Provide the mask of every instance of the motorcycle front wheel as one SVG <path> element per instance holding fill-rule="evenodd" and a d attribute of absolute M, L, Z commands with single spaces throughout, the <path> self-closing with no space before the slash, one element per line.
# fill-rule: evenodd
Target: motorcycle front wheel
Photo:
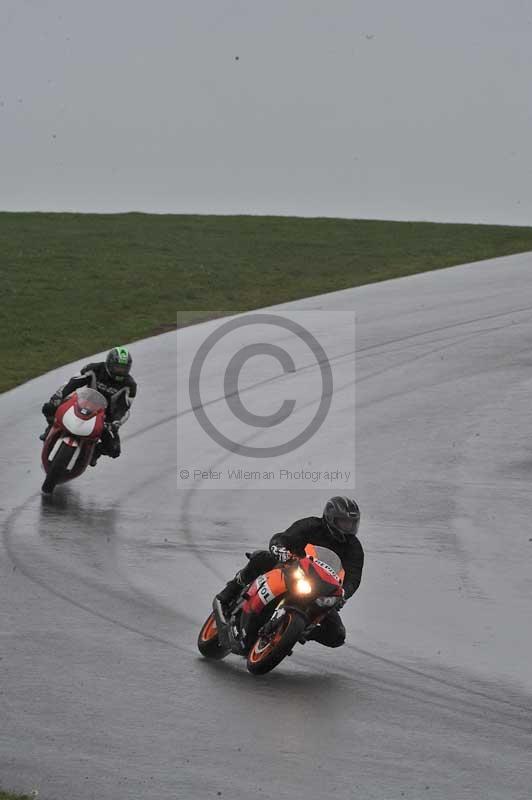
<path fill-rule="evenodd" d="M 63 442 L 51 462 L 45 479 L 41 488 L 43 493 L 47 494 L 51 494 L 56 486 L 60 481 L 73 455 L 73 448 Z"/>
<path fill-rule="evenodd" d="M 307 624 L 306 618 L 300 613 L 293 609 L 287 609 L 273 633 L 265 637 L 259 637 L 250 650 L 247 657 L 247 668 L 253 675 L 262 675 L 274 669 L 292 650 Z"/>

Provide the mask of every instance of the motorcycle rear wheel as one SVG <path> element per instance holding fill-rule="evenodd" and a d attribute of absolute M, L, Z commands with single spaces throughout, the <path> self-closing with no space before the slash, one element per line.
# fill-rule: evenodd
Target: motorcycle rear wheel
<path fill-rule="evenodd" d="M 292 609 L 288 609 L 271 637 L 265 638 L 259 637 L 249 652 L 247 658 L 247 668 L 253 675 L 262 675 L 274 669 L 292 650 L 306 626 L 307 621 L 302 614 Z"/>
<path fill-rule="evenodd" d="M 51 494 L 65 471 L 73 455 L 73 449 L 64 443 L 61 443 L 60 447 L 51 462 L 45 479 L 41 488 L 43 493 Z"/>
<path fill-rule="evenodd" d="M 219 640 L 215 617 L 212 611 L 200 630 L 197 643 L 199 651 L 205 658 L 213 660 L 221 660 L 230 652 L 229 649 L 221 645 Z"/>

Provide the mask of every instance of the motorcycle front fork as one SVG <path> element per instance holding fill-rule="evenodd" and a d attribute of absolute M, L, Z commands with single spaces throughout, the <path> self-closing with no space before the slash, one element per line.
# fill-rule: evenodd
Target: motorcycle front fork
<path fill-rule="evenodd" d="M 278 624 L 280 619 L 285 615 L 286 611 L 284 607 L 284 603 L 282 600 L 277 607 L 268 621 L 260 628 L 258 632 L 258 636 L 265 638 L 272 635 L 276 628 Z"/>

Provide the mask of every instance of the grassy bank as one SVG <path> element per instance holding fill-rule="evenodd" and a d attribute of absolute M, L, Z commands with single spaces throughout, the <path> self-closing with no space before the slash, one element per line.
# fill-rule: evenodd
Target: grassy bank
<path fill-rule="evenodd" d="M 59 365 L 119 343 L 132 341 L 173 327 L 177 310 L 231 313 L 375 281 L 532 249 L 532 228 L 468 225 L 264 217 L 158 216 L 138 214 L 106 215 L 0 213 L 0 272 L 2 291 L 2 319 L 0 392 Z"/>
<path fill-rule="evenodd" d="M 12 794 L 14 793 L 7 792 L 0 790 L 0 800 L 32 800 L 31 796 L 26 795 Z"/>

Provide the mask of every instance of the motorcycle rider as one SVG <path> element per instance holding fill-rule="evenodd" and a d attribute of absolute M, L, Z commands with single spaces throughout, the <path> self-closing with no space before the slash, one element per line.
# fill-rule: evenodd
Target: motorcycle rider
<path fill-rule="evenodd" d="M 80 374 L 73 377 L 63 386 L 58 389 L 42 407 L 42 412 L 47 420 L 47 428 L 39 439 L 45 440 L 52 425 L 57 407 L 70 394 L 83 386 L 94 388 L 104 396 L 108 403 L 106 411 L 106 424 L 100 440 L 95 448 L 90 466 L 95 466 L 100 455 L 106 455 L 116 459 L 122 451 L 118 429 L 129 418 L 131 403 L 137 392 L 137 385 L 131 374 L 132 358 L 127 347 L 117 346 L 110 350 L 103 362 L 89 363 L 80 370 Z"/>
<path fill-rule="evenodd" d="M 275 534 L 270 541 L 268 550 L 258 550 L 248 555 L 249 563 L 235 575 L 218 595 L 224 613 L 230 612 L 232 603 L 238 596 L 244 587 L 253 581 L 260 575 L 275 567 L 278 562 L 284 563 L 294 555 L 300 557 L 305 555 L 305 545 L 310 544 L 327 548 L 336 553 L 340 559 L 345 573 L 343 584 L 344 595 L 316 628 L 304 640 L 313 640 L 329 647 L 338 647 L 345 643 L 346 632 L 338 611 L 360 586 L 364 559 L 364 551 L 357 536 L 360 519 L 360 510 L 355 500 L 345 497 L 336 496 L 329 499 L 325 506 L 322 517 L 309 517 L 296 521 L 284 532 Z"/>

